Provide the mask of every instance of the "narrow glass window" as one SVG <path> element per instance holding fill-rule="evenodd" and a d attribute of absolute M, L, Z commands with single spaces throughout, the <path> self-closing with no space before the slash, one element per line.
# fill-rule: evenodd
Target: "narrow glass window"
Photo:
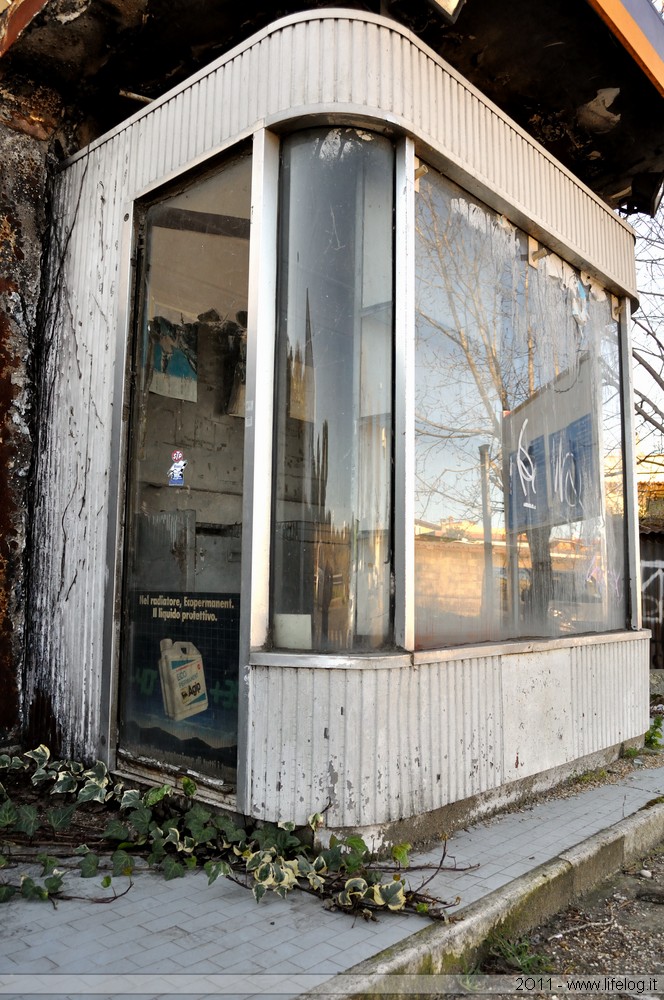
<path fill-rule="evenodd" d="M 121 666 L 120 749 L 132 755 L 198 770 L 232 782 L 236 764 L 244 429 L 244 411 L 251 165 L 250 156 L 238 156 L 210 176 L 146 208 L 142 222 L 143 242 L 139 262 L 139 314 L 135 341 L 127 508 L 123 662 Z"/>
<path fill-rule="evenodd" d="M 420 181 L 416 217 L 415 564 L 416 644 L 421 647 L 523 636 L 550 636 L 625 627 L 623 510 L 624 506 L 618 332 L 607 294 L 547 249 L 533 255 L 525 234 L 432 170 Z"/>
<path fill-rule="evenodd" d="M 393 146 L 384 138 L 354 129 L 337 128 L 299 133 L 284 141 L 282 158 L 275 428 L 275 464 L 272 539 L 272 633 L 275 647 L 326 651 L 377 648 L 391 641 L 392 373 L 393 337 Z"/>

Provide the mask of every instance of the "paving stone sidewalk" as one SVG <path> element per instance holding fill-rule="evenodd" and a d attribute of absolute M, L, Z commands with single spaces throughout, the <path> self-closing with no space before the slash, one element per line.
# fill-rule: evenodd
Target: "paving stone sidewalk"
<path fill-rule="evenodd" d="M 107 903 L 92 902 L 89 897 L 121 892 L 123 879 L 114 878 L 111 890 L 102 890 L 97 879 L 82 881 L 74 871 L 67 875 L 68 892 L 88 898 L 62 901 L 57 906 L 15 898 L 0 908 L 0 999 L 32 996 L 116 998 L 130 996 L 148 997 L 277 996 L 285 1000 L 332 979 L 431 925 L 427 918 L 395 913 L 381 914 L 377 921 L 365 921 L 325 909 L 316 898 L 294 891 L 286 901 L 268 893 L 258 905 L 248 891 L 222 877 L 209 887 L 203 871 L 167 883 L 160 874 L 140 870 L 127 893 Z M 616 783 L 590 788 L 571 797 L 547 799 L 525 809 L 504 814 L 455 833 L 448 842 L 446 864 L 479 866 L 464 870 L 441 872 L 428 887 L 437 897 L 460 902 L 449 911 L 460 915 L 466 907 L 641 809 L 651 799 L 664 795 L 664 760 L 662 767 L 638 769 Z M 443 844 L 413 857 L 413 862 L 439 862 Z"/>

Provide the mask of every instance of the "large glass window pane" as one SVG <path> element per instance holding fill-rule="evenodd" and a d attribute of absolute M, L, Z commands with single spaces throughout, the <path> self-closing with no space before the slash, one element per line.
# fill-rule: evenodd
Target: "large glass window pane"
<path fill-rule="evenodd" d="M 272 637 L 276 647 L 324 650 L 380 647 L 391 639 L 392 304 L 393 148 L 386 139 L 361 131 L 339 128 L 304 132 L 286 139 L 283 146 L 281 194 L 272 566 Z"/>
<path fill-rule="evenodd" d="M 550 636 L 623 627 L 625 623 L 624 576 L 623 486 L 618 327 L 612 316 L 610 299 L 604 291 L 548 250 L 532 255 L 526 235 L 432 170 L 416 194 L 416 483 L 415 563 L 416 643 L 419 647 L 522 636 Z"/>
<path fill-rule="evenodd" d="M 234 779 L 236 762 L 245 378 L 251 159 L 240 155 L 211 175 L 146 208 L 142 225 L 138 321 L 133 366 L 124 615 L 124 656 L 121 668 L 120 749 L 133 755 L 198 770 L 226 780 Z"/>

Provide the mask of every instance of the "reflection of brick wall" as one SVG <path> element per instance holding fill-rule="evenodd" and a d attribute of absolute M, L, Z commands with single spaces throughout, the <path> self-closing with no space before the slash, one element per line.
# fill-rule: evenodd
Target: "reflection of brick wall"
<path fill-rule="evenodd" d="M 467 544 L 459 541 L 427 540 L 420 536 L 416 540 L 416 605 L 421 616 L 429 615 L 452 614 L 456 616 L 475 617 L 480 615 L 484 568 L 484 545 Z"/>

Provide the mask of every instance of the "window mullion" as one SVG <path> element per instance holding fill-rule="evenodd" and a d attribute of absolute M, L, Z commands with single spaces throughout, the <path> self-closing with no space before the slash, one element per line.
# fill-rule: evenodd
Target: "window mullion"
<path fill-rule="evenodd" d="M 415 153 L 413 140 L 406 138 L 397 146 L 396 167 L 395 253 L 395 389 L 394 412 L 395 443 L 394 552 L 395 596 L 394 623 L 396 644 L 408 650 L 414 649 L 414 357 L 415 301 L 414 240 L 415 230 Z"/>

